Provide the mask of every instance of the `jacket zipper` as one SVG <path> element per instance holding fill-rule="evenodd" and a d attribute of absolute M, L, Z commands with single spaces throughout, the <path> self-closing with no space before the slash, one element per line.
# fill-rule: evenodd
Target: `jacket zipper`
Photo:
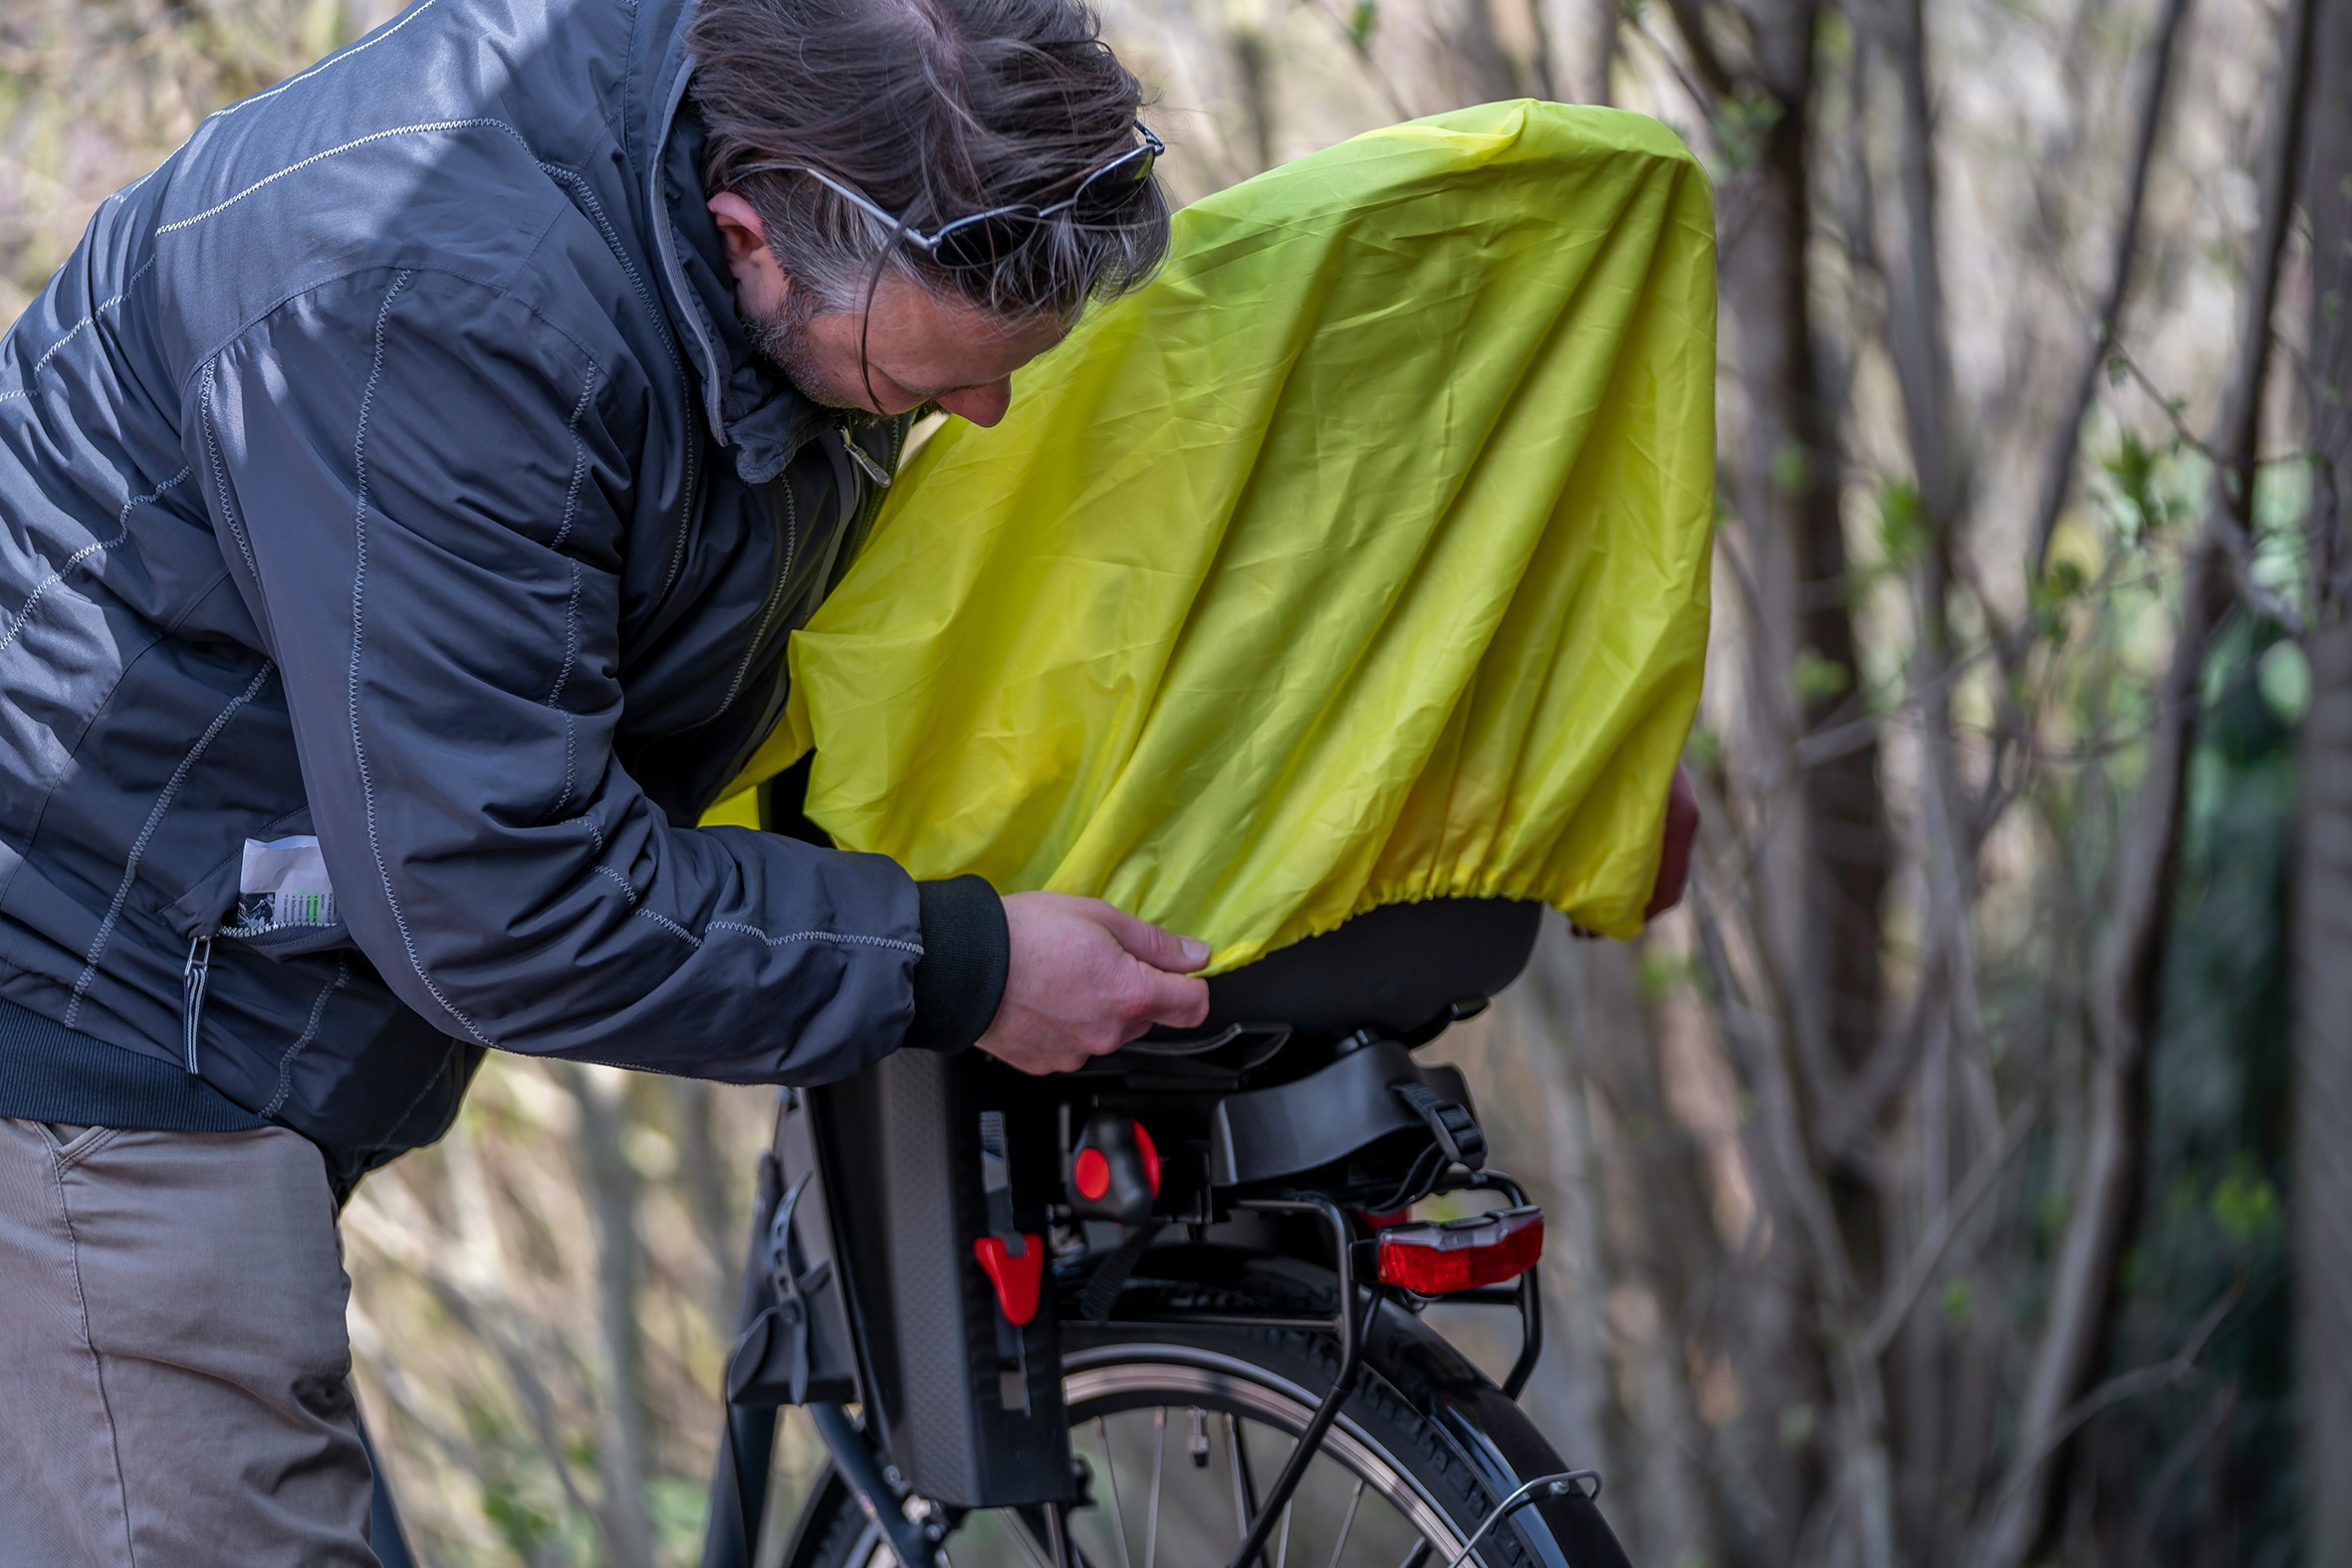
<path fill-rule="evenodd" d="M 212 935 L 200 934 L 191 939 L 188 955 L 183 971 L 183 1059 L 186 1072 L 193 1077 L 199 1069 L 198 1044 L 202 1009 L 208 981 Z"/>
<path fill-rule="evenodd" d="M 845 428 L 840 430 L 840 436 L 848 457 L 878 489 L 887 490 L 890 486 L 894 476 L 880 467 L 851 437 Z"/>

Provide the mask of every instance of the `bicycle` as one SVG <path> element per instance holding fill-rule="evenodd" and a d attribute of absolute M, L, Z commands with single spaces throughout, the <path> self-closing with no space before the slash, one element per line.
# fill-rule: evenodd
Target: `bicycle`
<path fill-rule="evenodd" d="M 1073 1073 L 1032 1079 L 983 1057 L 898 1053 L 846 1082 L 784 1095 L 761 1190 L 703 1561 L 705 1568 L 752 1568 L 781 1405 L 807 1406 L 830 1456 L 784 1545 L 785 1568 L 974 1568 L 978 1558 L 1056 1568 L 1620 1568 L 1627 1560 L 1598 1509 L 1599 1476 L 1567 1466 L 1515 1404 L 1540 1354 L 1539 1217 L 1516 1182 L 1493 1168 L 1461 1074 L 1413 1056 L 1519 975 L 1532 949 L 1540 906 L 1492 900 L 1444 900 L 1378 909 L 1210 982 L 1213 1008 L 1200 1029 L 1154 1033 Z M 1422 1316 L 1437 1299 L 1518 1311 L 1523 1348 L 1499 1387 Z M 1412 1203 L 1451 1193 L 1487 1193 L 1498 1207 L 1442 1225 L 1408 1220 Z"/>

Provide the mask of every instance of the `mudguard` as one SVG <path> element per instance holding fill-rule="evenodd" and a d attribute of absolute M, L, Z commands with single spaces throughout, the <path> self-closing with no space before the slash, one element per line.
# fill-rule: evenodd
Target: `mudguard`
<path fill-rule="evenodd" d="M 1526 1414 L 1456 1348 L 1422 1320 L 1393 1306 L 1384 1308 L 1373 1327 L 1366 1354 L 1368 1368 L 1439 1429 L 1459 1456 L 1499 1498 L 1529 1478 L 1571 1468 Z M 1544 1568 L 1630 1568 L 1625 1553 L 1592 1498 L 1574 1496 L 1527 1505 L 1512 1515 L 1508 1523 Z"/>

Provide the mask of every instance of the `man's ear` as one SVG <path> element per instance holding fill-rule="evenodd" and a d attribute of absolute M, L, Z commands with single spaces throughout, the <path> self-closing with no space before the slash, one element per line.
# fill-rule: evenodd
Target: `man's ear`
<path fill-rule="evenodd" d="M 708 199 L 707 206 L 715 219 L 729 263 L 733 266 L 753 257 L 768 254 L 764 220 L 746 198 L 733 191 L 722 191 Z"/>

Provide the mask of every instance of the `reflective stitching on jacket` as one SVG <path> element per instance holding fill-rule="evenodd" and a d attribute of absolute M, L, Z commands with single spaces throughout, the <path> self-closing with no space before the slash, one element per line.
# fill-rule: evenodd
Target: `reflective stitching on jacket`
<path fill-rule="evenodd" d="M 567 636 L 565 661 L 546 699 L 546 706 L 557 707 L 572 670 L 577 661 L 580 642 L 579 603 L 584 574 L 579 563 L 573 562 L 571 574 L 571 585 L 567 603 Z M 569 799 L 570 780 L 568 772 L 565 800 Z"/>
<path fill-rule="evenodd" d="M 274 87 L 217 111 L 206 118 L 225 118 L 245 108 L 276 96 L 387 40 L 435 4 L 437 0 L 421 0 L 381 32 Z"/>
<path fill-rule="evenodd" d="M 550 544 L 550 549 L 560 553 L 577 519 L 581 492 L 588 464 L 585 443 L 579 435 L 580 422 L 590 404 L 597 372 L 592 368 L 584 379 L 583 390 L 568 420 L 567 433 L 575 448 L 575 463 L 560 527 Z"/>
<path fill-rule="evenodd" d="M 97 306 L 55 341 L 36 359 L 25 375 L 25 386 L 21 389 L 0 393 L 0 402 L 30 398 L 33 381 L 56 355 L 85 330 L 94 326 L 100 316 L 122 305 L 131 289 L 143 275 L 156 264 L 152 256 L 125 279 L 119 292 Z"/>
<path fill-rule="evenodd" d="M 542 171 L 575 191 L 640 300 L 640 305 L 654 325 L 679 380 L 683 402 L 691 426 L 696 391 L 676 342 L 671 323 L 627 254 L 588 179 L 577 172 L 535 157 Z M 656 606 L 667 598 L 683 565 L 694 495 L 699 477 L 700 442 L 690 439 L 685 443 L 686 467 L 670 560 L 660 588 L 653 601 Z"/>
<path fill-rule="evenodd" d="M 75 1028 L 80 1008 L 98 973 L 98 968 L 134 881 L 144 851 L 193 767 L 235 714 L 255 697 L 276 667 L 266 659 L 247 686 L 221 710 L 174 770 L 129 850 L 123 873 L 105 917 L 86 958 L 86 965 L 73 989 L 71 1000 L 61 1022 L 68 1028 Z"/>
<path fill-rule="evenodd" d="M 828 942 L 901 951 L 921 957 L 925 951 L 919 944 L 891 938 L 809 930 L 776 937 L 753 925 L 718 919 L 707 924 L 705 932 L 732 931 L 757 937 L 771 947 L 807 942 Z M 676 922 L 640 904 L 638 892 L 626 878 L 609 866 L 598 864 L 592 870 L 614 881 L 622 890 L 632 912 L 650 920 L 698 950 L 704 941 Z"/>
<path fill-rule="evenodd" d="M 202 425 L 207 454 L 212 471 L 223 524 L 238 547 L 253 581 L 258 584 L 260 580 L 258 564 L 244 531 L 238 526 L 224 463 L 220 452 L 212 409 L 212 398 L 217 358 L 206 361 L 201 377 L 199 392 L 199 420 Z"/>
<path fill-rule="evenodd" d="M 432 998 L 477 1040 L 488 1047 L 495 1044 L 468 1016 L 451 1003 L 424 969 L 409 926 L 392 885 L 378 829 L 374 794 L 359 718 L 360 671 L 363 649 L 363 600 L 366 570 L 367 479 L 364 452 L 367 421 L 383 365 L 385 329 L 394 300 L 416 274 L 411 269 L 398 272 L 386 294 L 375 323 L 370 370 L 362 395 L 354 441 L 355 500 L 354 529 L 354 577 L 352 606 L 353 645 L 348 677 L 349 716 L 370 846 L 387 904 L 413 972 Z"/>
<path fill-rule="evenodd" d="M 702 945 L 702 941 L 676 922 L 641 904 L 632 909 L 633 914 L 645 918 L 683 940 L 692 948 L 697 949 Z"/>
<path fill-rule="evenodd" d="M 275 1116 L 290 1096 L 292 1071 L 297 1058 L 316 1038 L 320 1030 L 325 1010 L 333 995 L 347 986 L 350 979 L 349 957 L 339 957 L 336 975 L 320 992 L 315 1000 L 305 1028 L 281 1057 L 275 1094 L 259 1114 L 265 1118 Z"/>
<path fill-rule="evenodd" d="M 417 123 L 373 132 L 304 158 L 248 186 L 210 208 L 153 229 L 154 239 L 183 230 L 204 222 L 274 182 L 334 156 L 381 140 L 404 135 L 479 127 L 498 128 L 531 152 L 529 141 L 511 124 L 490 116 Z"/>
<path fill-rule="evenodd" d="M 577 724 L 574 716 L 559 706 L 559 700 L 577 658 L 580 644 L 579 621 L 579 602 L 583 578 L 582 568 L 576 560 L 571 566 L 572 582 L 567 604 L 567 638 L 565 662 L 546 700 L 546 705 L 562 719 L 565 736 L 565 763 L 563 788 L 557 801 L 546 813 L 552 819 L 569 804 L 576 788 L 578 749 Z"/>
<path fill-rule="evenodd" d="M 729 930 L 754 936 L 773 947 L 803 942 L 820 941 L 880 948 L 906 952 L 921 958 L 925 951 L 919 943 L 860 934 L 849 934 L 819 931 L 806 931 L 774 936 L 756 927 L 731 921 L 713 921 L 705 929 L 709 931 Z"/>
<path fill-rule="evenodd" d="M 570 804 L 577 783 L 577 727 L 573 716 L 560 708 L 560 699 L 577 660 L 580 646 L 579 605 L 583 582 L 582 564 L 570 560 L 571 584 L 567 604 L 567 630 L 564 662 L 546 700 L 546 705 L 560 714 L 565 728 L 565 767 L 563 790 L 547 814 L 550 818 Z M 580 498 L 588 464 L 585 442 L 580 438 L 579 423 L 590 403 L 598 374 L 592 363 L 567 426 L 575 448 L 575 463 L 562 520 L 550 548 L 560 554 L 577 519 Z"/>
<path fill-rule="evenodd" d="M 119 547 L 127 539 L 129 514 L 138 506 L 150 504 L 191 476 L 192 468 L 185 467 L 149 494 L 127 500 L 118 514 L 118 532 L 112 540 L 93 543 L 72 554 L 60 567 L 35 586 L 22 607 L 0 636 L 0 653 L 12 645 L 42 598 L 50 588 L 63 582 L 70 572 L 93 555 Z"/>

